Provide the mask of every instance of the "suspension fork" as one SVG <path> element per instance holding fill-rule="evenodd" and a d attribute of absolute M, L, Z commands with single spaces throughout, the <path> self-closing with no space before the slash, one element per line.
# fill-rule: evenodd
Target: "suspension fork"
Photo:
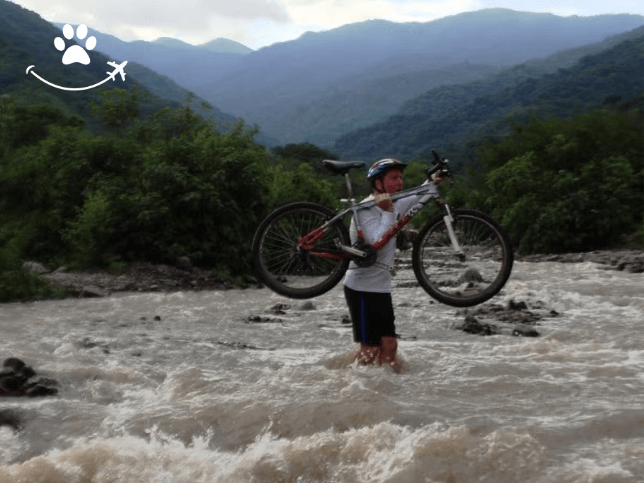
<path fill-rule="evenodd" d="M 441 207 L 443 208 L 445 214 L 443 217 L 448 233 L 451 243 L 456 255 L 462 263 L 465 261 L 465 254 L 459 244 L 453 228 L 454 219 L 452 215 L 448 204 L 441 203 Z"/>

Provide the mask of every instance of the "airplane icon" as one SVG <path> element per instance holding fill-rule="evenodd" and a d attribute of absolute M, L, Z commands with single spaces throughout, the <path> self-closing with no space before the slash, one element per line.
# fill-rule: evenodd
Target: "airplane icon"
<path fill-rule="evenodd" d="M 122 82 L 123 80 L 124 82 L 126 73 L 124 72 L 124 68 L 128 62 L 129 61 L 124 61 L 124 62 L 118 65 L 117 65 L 116 61 L 112 62 L 108 61 L 107 64 L 114 68 L 114 71 L 110 72 L 106 72 L 110 78 L 114 81 L 117 73 L 121 75 Z"/>

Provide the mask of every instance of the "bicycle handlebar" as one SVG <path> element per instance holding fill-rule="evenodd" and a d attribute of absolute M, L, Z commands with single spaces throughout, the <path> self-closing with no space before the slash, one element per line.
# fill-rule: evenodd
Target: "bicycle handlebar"
<path fill-rule="evenodd" d="M 433 161 L 434 167 L 426 169 L 426 173 L 427 179 L 432 180 L 432 175 L 438 172 L 440 172 L 446 176 L 450 176 L 451 172 L 447 166 L 448 160 L 446 159 L 441 159 L 436 151 L 432 149 L 432 155 L 434 159 Z"/>

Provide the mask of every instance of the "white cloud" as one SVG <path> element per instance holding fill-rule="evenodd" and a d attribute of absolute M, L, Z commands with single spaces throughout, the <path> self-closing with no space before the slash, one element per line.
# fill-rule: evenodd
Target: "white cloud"
<path fill-rule="evenodd" d="M 373 19 L 384 19 L 396 22 L 425 22 L 463 12 L 496 7 L 525 11 L 547 11 L 560 15 L 594 15 L 613 12 L 644 13 L 642 0 L 532 0 L 263 0 L 183 0 L 179 2 L 164 0 L 114 0 L 109 2 L 96 0 L 13 0 L 34 11 L 47 20 L 58 22 L 83 23 L 94 29 L 114 35 L 124 40 L 150 40 L 160 37 L 174 37 L 193 44 L 200 44 L 218 37 L 231 38 L 255 49 L 277 42 L 295 39 L 305 32 L 327 30 L 347 24 Z"/>
<path fill-rule="evenodd" d="M 196 43 L 204 42 L 216 37 L 226 37 L 211 30 L 213 25 L 224 26 L 223 30 L 228 32 L 243 31 L 245 23 L 261 20 L 284 26 L 292 22 L 288 12 L 279 0 L 185 0 L 165 3 L 157 0 L 118 0 L 109 2 L 93 0 L 19 0 L 21 5 L 36 12 L 47 20 L 57 22 L 84 23 L 90 27 L 116 36 L 125 40 L 131 40 L 139 38 L 149 39 L 166 36 L 192 40 Z"/>
<path fill-rule="evenodd" d="M 476 10 L 482 8 L 482 2 L 477 0 L 347 0 L 283 0 L 286 8 L 296 24 L 313 24 L 329 28 L 370 19 L 385 19 L 396 22 L 424 22 L 466 11 Z"/>

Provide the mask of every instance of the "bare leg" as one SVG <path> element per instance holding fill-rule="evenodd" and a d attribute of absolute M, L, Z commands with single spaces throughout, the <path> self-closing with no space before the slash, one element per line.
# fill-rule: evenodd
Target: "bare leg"
<path fill-rule="evenodd" d="M 373 364 L 380 359 L 379 358 L 381 351 L 381 346 L 370 346 L 362 343 L 360 349 L 356 357 L 357 362 L 362 365 L 368 365 Z"/>
<path fill-rule="evenodd" d="M 384 336 L 386 337 L 382 337 L 382 349 L 380 355 L 379 362 L 382 364 L 390 364 L 395 361 L 395 358 L 397 350 L 397 341 L 395 337 Z"/>
<path fill-rule="evenodd" d="M 379 355 L 379 363 L 382 365 L 390 365 L 396 372 L 400 372 L 402 366 L 400 362 L 396 359 L 397 347 L 397 341 L 395 337 L 386 336 L 382 338 L 382 348 Z"/>

